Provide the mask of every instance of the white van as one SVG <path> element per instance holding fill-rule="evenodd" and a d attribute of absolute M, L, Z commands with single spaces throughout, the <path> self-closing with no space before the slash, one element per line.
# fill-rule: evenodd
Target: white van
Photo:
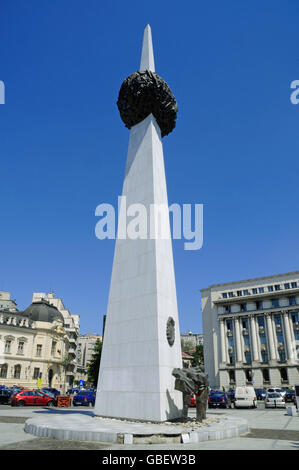
<path fill-rule="evenodd" d="M 254 387 L 250 386 L 243 386 L 241 387 L 236 387 L 235 396 L 234 407 L 237 408 L 246 407 L 257 408 L 257 400 L 255 392 Z"/>

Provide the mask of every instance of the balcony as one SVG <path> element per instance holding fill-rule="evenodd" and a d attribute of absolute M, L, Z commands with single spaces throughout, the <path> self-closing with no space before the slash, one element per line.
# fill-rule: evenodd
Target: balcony
<path fill-rule="evenodd" d="M 233 336 L 233 332 L 230 330 L 227 331 L 227 336 L 229 337 Z"/>
<path fill-rule="evenodd" d="M 247 336 L 249 333 L 247 328 L 243 328 L 242 330 L 242 334 Z"/>
<path fill-rule="evenodd" d="M 75 355 L 76 357 L 76 349 L 71 347 L 68 349 L 68 353 L 72 355 Z"/>

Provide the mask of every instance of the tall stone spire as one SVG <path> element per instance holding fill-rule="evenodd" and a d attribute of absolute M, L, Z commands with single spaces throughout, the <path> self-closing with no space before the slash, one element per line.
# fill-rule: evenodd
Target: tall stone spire
<path fill-rule="evenodd" d="M 118 105 L 124 109 L 124 122 L 131 129 L 125 175 L 119 213 L 126 214 L 127 209 L 141 206 L 146 209 L 148 225 L 147 236 L 124 237 L 124 227 L 119 218 L 118 236 L 116 241 L 107 312 L 95 409 L 95 413 L 101 416 L 162 422 L 174 418 L 180 417 L 182 412 L 182 394 L 174 389 L 175 380 L 172 374 L 173 369 L 182 367 L 180 336 L 171 238 L 161 130 L 164 129 L 165 136 L 169 131 L 167 113 L 172 105 L 172 120 L 176 104 L 167 85 L 154 71 L 154 61 L 150 27 L 146 26 L 144 34 L 140 71 L 132 75 L 121 90 Z M 150 217 L 151 206 L 167 208 L 159 217 Z M 153 106 L 161 124 L 161 129 L 151 111 L 147 112 L 147 105 Z M 159 103 L 159 90 L 163 86 L 165 91 Z M 133 106 L 131 98 L 135 96 L 139 97 Z M 166 106 L 166 113 L 157 108 Z M 142 85 L 138 94 L 135 88 Z M 165 94 L 169 93 L 169 100 L 165 99 Z M 140 121 L 140 116 L 145 114 L 145 118 Z M 128 221 L 132 221 L 132 217 L 127 217 Z"/>
<path fill-rule="evenodd" d="M 155 66 L 153 48 L 152 39 L 152 35 L 150 25 L 148 24 L 145 29 L 144 32 L 142 50 L 140 66 L 140 71 L 148 70 L 150 71 L 155 72 Z"/>

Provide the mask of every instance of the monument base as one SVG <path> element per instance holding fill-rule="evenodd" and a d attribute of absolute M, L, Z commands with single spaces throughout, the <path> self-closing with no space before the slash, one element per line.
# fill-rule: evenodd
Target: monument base
<path fill-rule="evenodd" d="M 241 418 L 236 417 L 216 418 L 207 414 L 207 419 L 200 423 L 193 421 L 186 423 L 176 423 L 168 422 L 160 424 L 150 423 L 142 423 L 115 419 L 101 418 L 96 416 L 91 413 L 89 414 L 78 412 L 66 415 L 48 411 L 39 416 L 27 420 L 24 427 L 25 431 L 36 436 L 65 440 L 72 440 L 96 442 L 122 444 L 140 444 L 153 443 L 157 444 L 166 443 L 194 443 L 209 440 L 214 440 L 237 437 L 250 431 L 249 430 L 247 421 Z"/>

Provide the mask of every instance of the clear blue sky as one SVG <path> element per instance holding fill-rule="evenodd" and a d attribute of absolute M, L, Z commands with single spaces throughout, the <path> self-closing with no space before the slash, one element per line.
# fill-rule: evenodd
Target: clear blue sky
<path fill-rule="evenodd" d="M 129 135 L 120 118 L 116 104 L 119 89 L 124 78 L 138 69 L 144 28 L 148 22 L 152 28 L 156 70 L 169 84 L 178 102 L 179 110 L 176 130 L 163 139 L 169 203 L 204 203 L 204 245 L 200 251 L 183 251 L 183 241 L 173 241 L 181 332 L 201 332 L 200 289 L 211 284 L 291 271 L 299 269 L 298 236 L 299 105 L 295 106 L 290 103 L 290 82 L 299 78 L 299 5 L 297 1 L 188 1 L 121 1 L 35 0 L 1 0 L 0 33 L 0 78 L 6 85 L 6 104 L 0 106 L 0 225 L 0 290 L 9 290 L 21 310 L 30 304 L 33 291 L 54 291 L 71 311 L 81 316 L 81 332 L 102 332 L 102 316 L 106 310 L 115 241 L 98 241 L 94 234 L 96 206 L 104 201 L 115 204 L 122 188 Z"/>

